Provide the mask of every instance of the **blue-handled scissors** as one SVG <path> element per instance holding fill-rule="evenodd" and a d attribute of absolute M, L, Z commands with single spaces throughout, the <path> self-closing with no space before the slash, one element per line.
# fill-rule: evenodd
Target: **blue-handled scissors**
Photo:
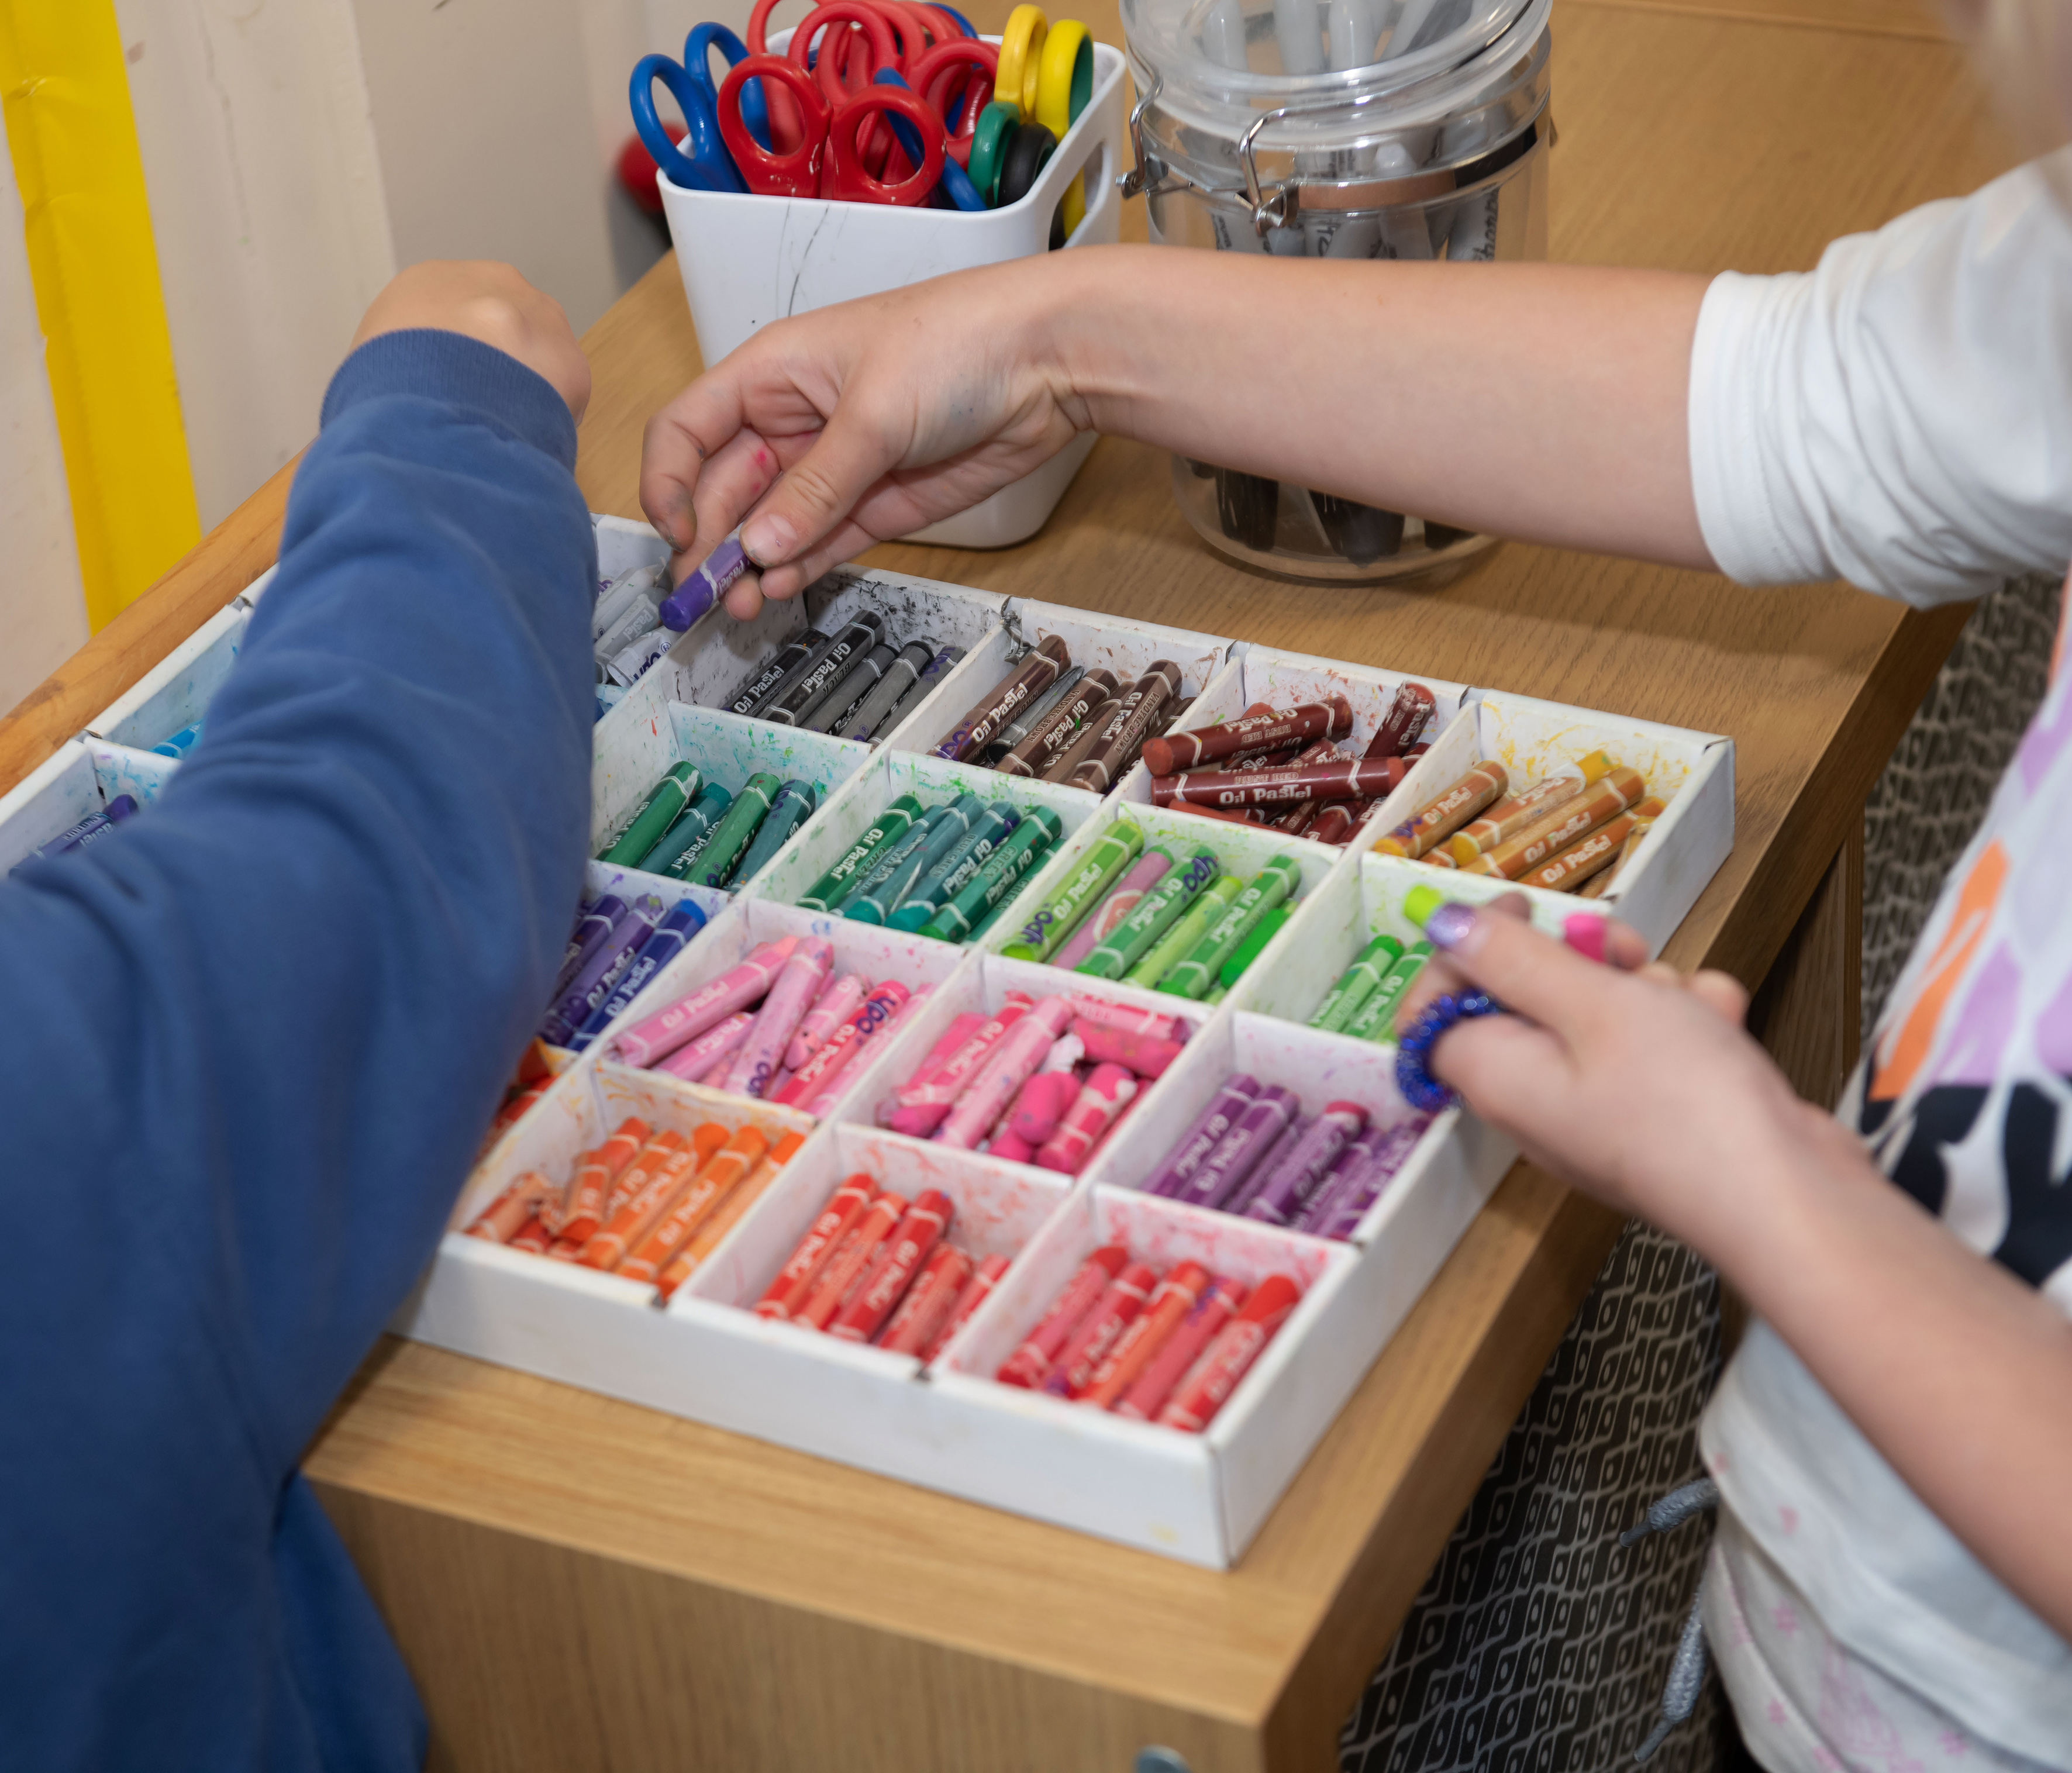
<path fill-rule="evenodd" d="M 709 72 L 709 51 L 716 45 L 730 64 L 738 64 L 750 53 L 740 38 L 724 25 L 708 22 L 694 27 L 688 37 L 682 64 L 660 53 L 644 57 L 632 72 L 629 96 L 636 132 L 656 163 L 676 184 L 699 191 L 746 193 L 747 188 L 727 150 L 717 121 L 717 95 Z M 768 146 L 770 133 L 767 103 L 758 80 L 746 83 L 742 92 L 742 120 L 759 146 Z M 657 79 L 668 89 L 683 113 L 687 132 L 681 146 L 672 141 L 655 108 L 652 88 Z"/>

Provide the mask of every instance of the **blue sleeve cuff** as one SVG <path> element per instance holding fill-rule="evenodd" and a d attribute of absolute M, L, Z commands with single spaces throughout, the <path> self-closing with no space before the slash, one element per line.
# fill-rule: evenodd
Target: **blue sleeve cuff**
<path fill-rule="evenodd" d="M 577 429 L 566 403 L 545 379 L 508 354 L 460 333 L 421 327 L 381 335 L 352 352 L 334 376 L 323 402 L 320 425 L 325 428 L 363 402 L 400 395 L 426 398 L 471 414 L 542 451 L 572 472 L 577 459 Z"/>

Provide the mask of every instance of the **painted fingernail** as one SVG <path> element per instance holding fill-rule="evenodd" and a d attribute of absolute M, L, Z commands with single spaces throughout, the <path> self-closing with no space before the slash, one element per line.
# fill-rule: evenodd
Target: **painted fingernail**
<path fill-rule="evenodd" d="M 1474 907 L 1458 901 L 1447 901 L 1430 910 L 1422 925 L 1426 937 L 1436 949 L 1448 952 L 1460 951 L 1478 932 L 1480 920 Z"/>
<path fill-rule="evenodd" d="M 760 569 L 779 563 L 790 553 L 796 533 L 791 524 L 779 516 L 768 515 L 756 518 L 742 529 L 740 538 L 742 547 L 750 561 Z"/>
<path fill-rule="evenodd" d="M 1581 912 L 1569 915 L 1563 924 L 1564 942 L 1574 952 L 1594 962 L 1601 963 L 1605 960 L 1606 919 Z"/>

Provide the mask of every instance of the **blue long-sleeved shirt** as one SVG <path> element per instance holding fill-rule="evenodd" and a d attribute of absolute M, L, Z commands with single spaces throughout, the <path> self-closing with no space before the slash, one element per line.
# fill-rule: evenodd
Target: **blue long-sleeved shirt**
<path fill-rule="evenodd" d="M 296 1464 L 323 1416 L 430 1255 L 482 1131 L 549 991 L 578 898 L 586 845 L 591 710 L 588 616 L 596 570 L 568 410 L 546 382 L 508 356 L 454 334 L 412 331 L 372 341 L 340 368 L 289 505 L 280 569 L 193 753 L 158 802 L 102 841 L 0 881 L 0 1768 L 386 1773 L 422 1764 L 426 1727 L 401 1663 Z"/>

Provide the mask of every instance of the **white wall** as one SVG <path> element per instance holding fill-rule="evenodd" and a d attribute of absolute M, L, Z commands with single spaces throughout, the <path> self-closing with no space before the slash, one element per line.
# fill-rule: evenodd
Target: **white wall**
<path fill-rule="evenodd" d="M 23 236 L 23 215 L 12 169 L 0 163 L 0 537 L 5 537 L 4 565 L 0 565 L 0 714 L 10 709 L 88 638 L 88 625 L 64 475 Z"/>

